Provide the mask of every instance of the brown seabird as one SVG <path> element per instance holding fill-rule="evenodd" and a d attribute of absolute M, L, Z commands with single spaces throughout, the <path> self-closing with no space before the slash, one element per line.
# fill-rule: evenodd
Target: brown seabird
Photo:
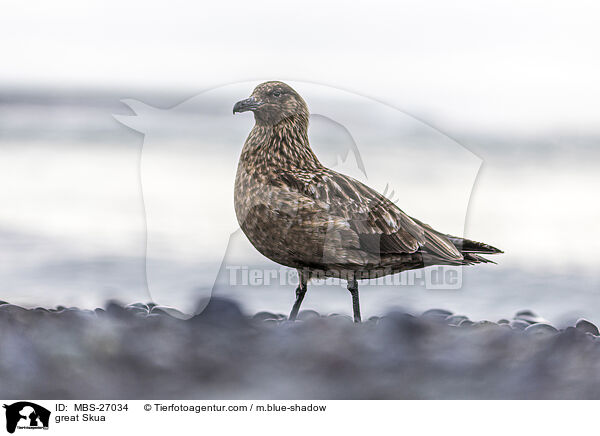
<path fill-rule="evenodd" d="M 250 111 L 254 112 L 255 124 L 243 147 L 238 166 L 235 184 L 234 199 L 236 215 L 241 228 L 258 251 L 275 262 L 298 270 L 299 284 L 296 290 L 296 298 L 289 319 L 295 319 L 307 289 L 307 282 L 314 277 L 336 277 L 346 280 L 352 297 L 354 321 L 361 322 L 357 280 L 374 278 L 433 265 L 465 265 L 492 262 L 479 254 L 495 254 L 503 252 L 489 245 L 441 233 L 418 220 L 407 215 L 386 197 L 360 182 L 323 166 L 310 148 L 307 132 L 309 119 L 308 107 L 300 95 L 287 84 L 275 80 L 257 85 L 250 98 L 235 103 L 232 113 Z"/>

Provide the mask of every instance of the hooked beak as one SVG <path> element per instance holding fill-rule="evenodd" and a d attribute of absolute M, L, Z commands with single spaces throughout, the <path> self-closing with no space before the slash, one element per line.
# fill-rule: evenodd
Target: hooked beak
<path fill-rule="evenodd" d="M 259 101 L 253 97 L 240 101 L 235 104 L 233 108 L 233 115 L 237 112 L 239 113 L 247 111 L 253 111 L 260 107 L 263 103 Z"/>

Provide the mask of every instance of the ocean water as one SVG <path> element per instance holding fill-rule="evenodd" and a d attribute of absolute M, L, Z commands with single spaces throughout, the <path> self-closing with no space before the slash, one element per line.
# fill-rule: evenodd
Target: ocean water
<path fill-rule="evenodd" d="M 126 302 L 153 300 L 191 313 L 201 298 L 216 294 L 236 299 L 248 313 L 263 310 L 288 313 L 294 299 L 294 276 L 257 253 L 238 229 L 233 209 L 233 179 L 241 146 L 253 123 L 251 114 L 231 115 L 232 104 L 250 94 L 251 85 L 240 83 L 178 101 L 173 97 L 142 95 L 120 102 L 127 95 L 112 93 L 1 92 L 0 101 L 0 299 L 29 307 L 62 305 L 92 308 L 111 298 Z M 440 230 L 489 243 L 506 251 L 495 259 L 498 265 L 481 265 L 462 269 L 457 289 L 434 289 L 424 283 L 426 275 L 388 283 L 362 283 L 360 292 L 364 318 L 400 307 L 416 312 L 439 306 L 476 318 L 496 320 L 524 308 L 532 309 L 558 325 L 582 316 L 600 323 L 600 285 L 595 254 L 600 251 L 600 207 L 598 203 L 600 150 L 599 137 L 569 132 L 533 132 L 527 136 L 494 136 L 464 131 L 447 133 L 411 115 L 360 97 L 298 84 L 313 113 L 309 135 L 315 151 L 325 164 L 359 179 L 393 199 L 403 210 Z M 303 306 L 324 313 L 351 313 L 350 298 L 342 283 L 311 284 Z"/>

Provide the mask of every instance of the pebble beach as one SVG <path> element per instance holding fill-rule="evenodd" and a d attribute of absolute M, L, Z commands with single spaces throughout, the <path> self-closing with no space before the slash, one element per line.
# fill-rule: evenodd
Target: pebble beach
<path fill-rule="evenodd" d="M 523 310 L 499 320 L 475 320 L 441 309 L 433 309 L 420 313 L 393 312 L 355 324 L 348 315 L 320 314 L 312 310 L 301 311 L 296 322 L 290 322 L 285 315 L 267 312 L 247 314 L 234 301 L 215 297 L 195 316 L 186 319 L 175 309 L 143 303 L 124 305 L 112 300 L 94 311 L 70 307 L 26 308 L 4 302 L 0 306 L 0 390 L 5 398 L 76 399 L 425 399 L 600 399 L 600 337 L 598 327 L 583 318 L 570 326 L 557 328 L 532 310 Z"/>

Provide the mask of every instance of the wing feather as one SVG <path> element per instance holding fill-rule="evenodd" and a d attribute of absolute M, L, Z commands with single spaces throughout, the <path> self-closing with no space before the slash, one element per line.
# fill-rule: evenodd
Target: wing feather
<path fill-rule="evenodd" d="M 333 221 L 346 223 L 350 231 L 356 233 L 356 238 L 352 238 L 353 243 L 358 240 L 360 249 L 375 254 L 408 254 L 422 251 L 447 260 L 463 260 L 462 254 L 448 238 L 425 224 L 409 216 L 383 195 L 359 181 L 329 169 L 325 169 L 320 173 L 303 174 L 299 172 L 279 174 L 279 179 L 287 186 L 329 206 L 327 212 Z"/>

